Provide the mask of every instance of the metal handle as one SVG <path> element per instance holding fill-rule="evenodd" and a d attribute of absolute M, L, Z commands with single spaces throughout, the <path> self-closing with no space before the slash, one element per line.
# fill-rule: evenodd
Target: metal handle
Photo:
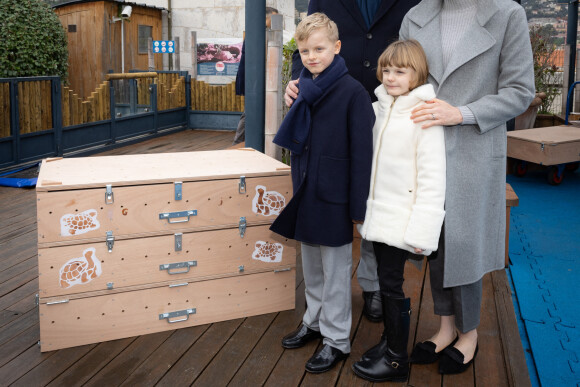
<path fill-rule="evenodd" d="M 159 320 L 161 320 L 166 319 L 169 324 L 173 323 L 182 322 L 188 320 L 190 314 L 194 314 L 196 313 L 196 309 L 194 308 L 192 309 L 187 309 L 185 310 L 159 314 Z M 178 317 L 182 317 L 185 316 L 184 318 L 173 320 L 171 320 Z"/>
<path fill-rule="evenodd" d="M 190 267 L 196 267 L 197 265 L 197 261 L 185 261 L 187 262 L 182 262 L 167 264 L 163 264 L 159 266 L 159 270 L 161 271 L 163 270 L 167 270 L 167 273 L 171 275 L 187 273 L 190 269 Z M 175 269 L 182 269 L 184 270 L 175 271 Z"/>
<path fill-rule="evenodd" d="M 159 214 L 159 218 L 160 220 L 167 219 L 168 223 L 172 224 L 188 222 L 191 215 L 192 216 L 196 216 L 197 214 L 197 210 L 191 210 L 187 211 L 176 212 L 166 213 L 161 213 Z M 171 220 L 176 218 L 185 218 L 187 219 L 177 220 Z"/>
<path fill-rule="evenodd" d="M 169 288 L 179 287 L 183 286 L 187 286 L 188 284 L 188 282 L 184 282 L 186 283 L 173 284 L 169 285 Z"/>
<path fill-rule="evenodd" d="M 51 302 L 47 302 L 46 305 L 50 305 L 59 304 L 67 303 L 70 301 L 67 299 L 63 300 L 55 301 Z"/>

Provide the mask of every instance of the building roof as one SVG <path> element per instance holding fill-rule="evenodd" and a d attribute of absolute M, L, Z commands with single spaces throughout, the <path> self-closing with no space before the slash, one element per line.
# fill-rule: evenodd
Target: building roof
<path fill-rule="evenodd" d="M 53 8 L 57 8 L 68 5 L 72 4 L 87 3 L 99 1 L 107 1 L 122 4 L 147 8 L 162 10 L 167 10 L 166 8 L 150 5 L 143 3 L 129 2 L 121 0 L 44 0 Z"/>

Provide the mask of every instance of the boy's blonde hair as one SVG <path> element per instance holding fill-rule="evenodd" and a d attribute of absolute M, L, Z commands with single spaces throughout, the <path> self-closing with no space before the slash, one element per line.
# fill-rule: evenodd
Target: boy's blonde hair
<path fill-rule="evenodd" d="M 418 86 L 426 84 L 429 72 L 426 55 L 422 47 L 419 42 L 413 39 L 408 40 L 399 40 L 392 43 L 383 51 L 378 60 L 378 65 L 376 74 L 378 81 L 383 82 L 383 67 L 392 66 L 402 68 L 411 68 L 416 72 L 412 83 L 410 86 L 410 91 Z"/>
<path fill-rule="evenodd" d="M 313 32 L 319 29 L 325 29 L 329 39 L 333 43 L 339 40 L 339 35 L 338 28 L 335 22 L 334 22 L 323 13 L 316 12 L 308 16 L 300 22 L 296 28 L 295 34 L 294 36 L 296 41 L 305 41 L 311 36 Z"/>

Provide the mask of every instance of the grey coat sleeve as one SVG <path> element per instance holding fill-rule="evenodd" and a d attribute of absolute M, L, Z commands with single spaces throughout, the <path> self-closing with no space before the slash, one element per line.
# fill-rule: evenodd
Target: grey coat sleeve
<path fill-rule="evenodd" d="M 475 116 L 480 132 L 483 133 L 500 125 L 520 114 L 528 108 L 535 95 L 535 89 L 532 52 L 525 12 L 522 7 L 515 7 L 510 16 L 502 44 L 500 59 L 500 72 L 498 76 L 498 93 L 494 95 L 487 95 L 476 101 L 467 105 Z"/>

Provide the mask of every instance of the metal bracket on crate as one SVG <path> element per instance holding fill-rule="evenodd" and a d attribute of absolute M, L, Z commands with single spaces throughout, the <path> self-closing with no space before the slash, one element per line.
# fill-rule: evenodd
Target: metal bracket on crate
<path fill-rule="evenodd" d="M 196 216 L 197 214 L 197 210 L 187 210 L 189 211 L 185 211 L 166 213 L 161 213 L 159 214 L 159 218 L 160 220 L 167 219 L 168 223 L 172 224 L 175 223 L 181 223 L 188 222 L 191 215 L 192 216 Z M 176 219 L 177 218 L 187 218 L 180 220 L 172 221 L 172 219 Z"/>
<path fill-rule="evenodd" d="M 179 201 L 182 200 L 182 182 L 175 182 L 174 185 L 175 197 L 175 201 Z"/>
<path fill-rule="evenodd" d="M 159 320 L 162 320 L 167 319 L 168 324 L 169 323 L 175 323 L 185 321 L 189 319 L 189 315 L 191 314 L 195 314 L 197 309 L 193 308 L 189 309 L 167 313 L 165 313 L 159 314 Z M 175 320 L 170 320 L 172 319 L 180 317 L 182 317 L 185 316 L 185 318 L 183 318 Z"/>
<path fill-rule="evenodd" d="M 112 282 L 108 282 L 107 284 L 107 288 L 108 290 L 112 290 L 114 287 L 114 283 Z"/>
<path fill-rule="evenodd" d="M 245 176 L 240 176 L 239 187 L 239 193 L 241 194 L 245 194 L 246 192 L 246 185 Z"/>
<path fill-rule="evenodd" d="M 112 189 L 112 185 L 108 184 L 110 185 L 106 185 L 105 200 L 105 204 L 113 204 L 114 202 L 114 195 Z"/>
<path fill-rule="evenodd" d="M 243 238 L 245 234 L 247 224 L 246 222 L 246 218 L 244 217 L 240 217 L 239 224 L 239 229 L 240 237 Z"/>
<path fill-rule="evenodd" d="M 111 253 L 113 248 L 114 242 L 114 240 L 113 231 L 107 231 L 106 234 L 106 243 L 108 250 L 109 253 Z"/>
<path fill-rule="evenodd" d="M 177 233 L 175 234 L 174 235 L 175 241 L 174 245 L 175 251 L 182 251 L 182 233 Z"/>
<path fill-rule="evenodd" d="M 167 270 L 167 273 L 171 275 L 177 274 L 188 273 L 191 267 L 196 267 L 197 265 L 197 261 L 188 261 L 186 262 L 182 262 L 167 264 L 163 264 L 159 265 L 159 269 L 160 271 Z M 177 269 L 182 269 L 184 270 L 175 271 L 171 271 Z"/>
<path fill-rule="evenodd" d="M 39 294 L 36 294 L 35 297 L 35 306 L 39 306 Z"/>

